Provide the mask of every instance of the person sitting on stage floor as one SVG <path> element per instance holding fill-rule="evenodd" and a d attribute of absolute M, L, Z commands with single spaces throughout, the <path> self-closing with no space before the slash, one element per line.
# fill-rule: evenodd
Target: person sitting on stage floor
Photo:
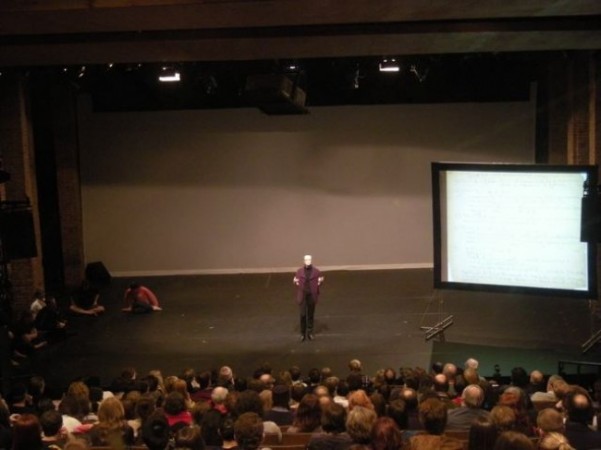
<path fill-rule="evenodd" d="M 36 318 L 38 313 L 44 308 L 46 307 L 46 300 L 45 296 L 43 292 L 39 290 L 37 290 L 34 294 L 33 300 L 30 306 L 30 310 L 33 315 L 34 319 Z"/>
<path fill-rule="evenodd" d="M 125 312 L 140 313 L 146 313 L 154 311 L 160 311 L 163 309 L 159 306 L 159 302 L 155 294 L 148 288 L 137 283 L 132 283 L 125 292 L 124 296 L 124 300 L 126 307 L 121 310 Z"/>
<path fill-rule="evenodd" d="M 71 298 L 69 309 L 72 313 L 83 315 L 97 316 L 105 311 L 105 308 L 101 305 L 99 305 L 100 294 L 99 290 L 95 288 L 86 280 L 84 280 L 81 286 Z"/>
<path fill-rule="evenodd" d="M 39 311 L 35 317 L 35 326 L 45 337 L 48 341 L 53 342 L 63 339 L 67 336 L 67 321 L 62 316 L 58 308 L 56 300 L 54 297 L 49 297 L 46 302 L 46 305 Z"/>

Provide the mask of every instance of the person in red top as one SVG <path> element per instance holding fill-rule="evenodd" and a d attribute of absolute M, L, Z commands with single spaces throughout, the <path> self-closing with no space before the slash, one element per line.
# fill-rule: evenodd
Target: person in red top
<path fill-rule="evenodd" d="M 162 309 L 156 296 L 150 289 L 137 283 L 132 283 L 126 291 L 124 297 L 125 307 L 121 311 L 136 313 L 143 313 L 155 311 L 161 311 Z"/>

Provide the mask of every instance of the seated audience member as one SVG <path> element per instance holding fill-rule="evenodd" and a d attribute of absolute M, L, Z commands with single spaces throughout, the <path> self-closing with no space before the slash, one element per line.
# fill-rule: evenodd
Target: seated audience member
<path fill-rule="evenodd" d="M 47 343 L 38 332 L 35 326 L 33 315 L 30 311 L 24 311 L 14 325 L 13 330 L 13 336 L 12 345 L 15 356 L 22 357 L 26 357 L 32 354 L 37 350 L 47 345 Z"/>
<path fill-rule="evenodd" d="M 272 395 L 272 408 L 264 414 L 264 419 L 266 420 L 275 422 L 279 426 L 291 425 L 293 420 L 293 415 L 289 408 L 290 398 L 290 388 L 285 385 L 277 385 L 273 388 Z"/>
<path fill-rule="evenodd" d="M 18 416 L 13 424 L 12 446 L 12 450 L 43 450 L 42 435 L 42 431 L 40 423 L 38 419 L 35 415 L 26 413 Z"/>
<path fill-rule="evenodd" d="M 332 402 L 324 408 L 321 419 L 321 425 L 323 433 L 313 435 L 310 440 L 307 447 L 308 450 L 346 450 L 351 446 L 353 442 L 350 436 L 346 431 L 346 421 L 347 415 L 344 407 L 336 403 Z"/>
<path fill-rule="evenodd" d="M 542 437 L 546 434 L 553 432 L 562 434 L 565 432 L 565 428 L 564 417 L 560 412 L 553 408 L 545 408 L 538 413 L 537 418 L 537 429 L 538 435 Z"/>
<path fill-rule="evenodd" d="M 500 434 L 496 441 L 495 446 L 493 450 L 535 450 L 535 446 L 533 442 L 524 434 L 519 432 L 511 431 L 507 431 Z"/>
<path fill-rule="evenodd" d="M 132 428 L 126 423 L 124 409 L 122 404 L 118 399 L 113 397 L 105 400 L 99 405 L 98 416 L 99 421 L 89 430 L 88 435 L 93 446 L 126 446 L 133 445 L 134 441 L 134 434 Z"/>
<path fill-rule="evenodd" d="M 550 432 L 541 438 L 538 445 L 538 449 L 543 450 L 576 450 L 570 444 L 567 438 L 563 434 L 554 432 Z"/>
<path fill-rule="evenodd" d="M 205 448 L 204 442 L 201 435 L 200 427 L 194 425 L 181 428 L 175 433 L 174 440 L 175 448 L 179 450 L 204 450 Z"/>
<path fill-rule="evenodd" d="M 210 371 L 201 371 L 196 376 L 196 380 L 199 384 L 199 388 L 193 393 L 191 393 L 191 397 L 194 402 L 207 402 L 211 400 L 211 396 L 213 389 L 211 385 L 211 375 Z"/>
<path fill-rule="evenodd" d="M 546 387 L 546 391 L 538 391 L 531 394 L 531 400 L 533 403 L 542 402 L 558 402 L 560 399 L 556 393 L 557 389 L 566 391 L 567 384 L 560 375 L 551 375 L 548 380 Z"/>
<path fill-rule="evenodd" d="M 239 416 L 234 425 L 234 430 L 235 438 L 239 448 L 242 450 L 257 450 L 260 446 L 263 439 L 264 429 L 262 420 L 259 415 L 253 412 L 245 412 Z"/>
<path fill-rule="evenodd" d="M 221 414 L 220 412 L 214 409 L 210 409 L 202 416 L 201 429 L 202 437 L 205 443 L 208 447 L 217 448 L 221 447 L 223 444 L 223 439 L 219 432 L 224 420 L 226 420 L 226 416 Z"/>
<path fill-rule="evenodd" d="M 238 394 L 235 405 L 235 413 L 237 417 L 247 412 L 255 412 L 261 419 L 265 433 L 273 433 L 278 435 L 278 441 L 281 441 L 281 431 L 278 425 L 271 421 L 262 421 L 263 409 L 261 400 L 258 393 L 252 390 L 248 389 Z"/>
<path fill-rule="evenodd" d="M 263 419 L 265 414 L 265 413 L 269 411 L 273 408 L 273 394 L 271 390 L 269 389 L 263 389 L 259 394 L 259 396 L 261 400 L 263 408 Z"/>
<path fill-rule="evenodd" d="M 361 406 L 369 409 L 376 410 L 372 402 L 364 390 L 358 389 L 349 394 L 349 404 L 348 408 L 350 412 L 355 406 Z"/>
<path fill-rule="evenodd" d="M 408 426 L 408 415 L 405 401 L 399 398 L 394 400 L 390 401 L 388 405 L 386 415 L 394 420 L 400 430 L 406 430 Z"/>
<path fill-rule="evenodd" d="M 77 398 L 71 395 L 64 396 L 59 404 L 58 409 L 62 416 L 63 426 L 68 433 L 73 433 L 81 427 L 82 423 L 81 424 L 82 415 L 80 411 L 81 405 Z"/>
<path fill-rule="evenodd" d="M 62 433 L 61 431 L 63 427 L 62 416 L 58 411 L 52 410 L 43 413 L 40 418 L 40 422 L 43 434 L 42 440 L 44 449 L 61 449 L 64 445 L 66 441 L 66 434 Z"/>
<path fill-rule="evenodd" d="M 366 446 L 370 444 L 372 435 L 371 434 L 373 426 L 377 419 L 377 415 L 373 410 L 360 406 L 356 406 L 353 410 L 349 411 L 346 422 L 346 430 L 352 440 L 353 444 L 366 445 Z"/>
<path fill-rule="evenodd" d="M 293 386 L 297 385 L 301 385 L 302 387 L 306 387 L 306 384 L 303 382 L 302 377 L 302 373 L 299 367 L 297 366 L 292 366 L 289 370 L 289 371 Z"/>
<path fill-rule="evenodd" d="M 565 435 L 572 446 L 579 450 L 584 449 L 594 449 L 601 448 L 601 432 L 594 431 L 590 428 L 594 414 L 591 398 L 578 390 L 574 390 L 566 395 L 564 402 L 566 408 L 567 418 L 565 425 Z"/>
<path fill-rule="evenodd" d="M 219 371 L 217 379 L 216 384 L 229 390 L 235 390 L 235 379 L 233 371 L 229 366 L 222 366 Z"/>
<path fill-rule="evenodd" d="M 137 371 L 132 367 L 128 367 L 123 369 L 120 376 L 114 380 L 111 384 L 111 391 L 117 394 L 126 394 L 132 391 L 146 391 L 141 384 L 137 379 Z"/>
<path fill-rule="evenodd" d="M 125 306 L 121 311 L 135 313 L 146 313 L 154 311 L 161 311 L 162 309 L 159 304 L 158 298 L 156 296 L 150 289 L 137 283 L 132 283 L 125 292 L 124 299 Z"/>
<path fill-rule="evenodd" d="M 434 376 L 433 381 L 433 385 L 434 391 L 440 400 L 444 402 L 448 409 L 455 409 L 456 405 L 449 394 L 449 384 L 447 378 L 443 373 L 439 373 Z"/>
<path fill-rule="evenodd" d="M 373 392 L 369 397 L 370 400 L 378 417 L 383 417 L 386 413 L 387 403 L 386 399 L 382 393 L 378 392 Z"/>
<path fill-rule="evenodd" d="M 183 424 L 187 426 L 192 425 L 192 416 L 186 406 L 185 400 L 182 394 L 178 392 L 171 392 L 166 396 L 163 408 L 164 413 L 171 428 L 178 427 L 178 424 Z"/>
<path fill-rule="evenodd" d="M 31 404 L 31 398 L 28 394 L 26 387 L 23 383 L 16 383 L 12 388 L 8 395 L 9 407 L 11 414 L 35 414 L 36 410 L 35 406 Z"/>
<path fill-rule="evenodd" d="M 412 388 L 404 388 L 401 392 L 401 398 L 405 403 L 407 411 L 408 419 L 408 423 L 407 430 L 418 430 L 423 429 L 423 426 L 419 420 L 418 407 L 418 399 L 417 392 Z"/>
<path fill-rule="evenodd" d="M 159 411 L 155 411 L 147 420 L 143 425 L 141 433 L 142 440 L 149 450 L 165 450 L 169 444 L 171 433 L 169 425 L 163 413 Z"/>
<path fill-rule="evenodd" d="M 288 432 L 292 433 L 294 432 L 317 433 L 321 432 L 321 415 L 322 411 L 319 399 L 315 394 L 306 394 L 299 403 L 292 425 L 289 427 Z"/>
<path fill-rule="evenodd" d="M 537 392 L 546 392 L 546 385 L 544 382 L 544 375 L 541 371 L 537 370 L 533 370 L 529 376 L 529 381 L 528 385 L 525 390 L 526 390 L 527 395 L 531 396 Z"/>
<path fill-rule="evenodd" d="M 333 396 L 333 401 L 348 409 L 349 402 L 348 401 L 348 396 L 350 392 L 348 384 L 345 380 L 340 380 L 336 387 L 336 392 L 334 398 Z"/>
<path fill-rule="evenodd" d="M 75 294 L 71 296 L 69 310 L 74 314 L 90 316 L 96 316 L 103 313 L 106 309 L 101 305 L 99 304 L 100 294 L 99 290 L 91 285 L 87 280 L 83 280 L 82 284 Z"/>
<path fill-rule="evenodd" d="M 409 439 L 410 449 L 415 450 L 431 449 L 442 448 L 450 450 L 463 450 L 463 446 L 462 442 L 454 438 L 448 437 L 443 434 L 446 426 L 447 418 L 447 409 L 444 403 L 437 398 L 428 398 L 420 403 L 419 408 L 419 418 L 424 428 L 424 432 L 416 434 Z"/>
<path fill-rule="evenodd" d="M 531 423 L 526 404 L 527 399 L 525 393 L 521 388 L 510 386 L 500 395 L 498 405 L 507 406 L 513 409 L 516 417 L 515 429 L 529 436 L 535 436 L 534 428 Z"/>
<path fill-rule="evenodd" d="M 449 410 L 447 421 L 447 429 L 460 430 L 469 430 L 470 427 L 474 419 L 478 417 L 487 417 L 491 414 L 482 408 L 482 404 L 484 400 L 484 393 L 482 389 L 479 385 L 470 385 L 464 389 L 462 395 L 462 405 L 461 407 Z"/>
<path fill-rule="evenodd" d="M 493 450 L 495 444 L 499 433 L 496 426 L 490 417 L 479 416 L 475 418 L 471 424 L 469 429 L 468 442 L 468 450 Z"/>
<path fill-rule="evenodd" d="M 387 417 L 379 417 L 376 421 L 372 429 L 371 449 L 376 450 L 398 450 L 402 448 L 403 444 L 402 433 L 396 425 L 396 423 L 391 419 Z"/>
<path fill-rule="evenodd" d="M 232 417 L 228 416 L 223 420 L 219 429 L 219 434 L 221 437 L 223 442 L 221 446 L 221 450 L 237 450 L 239 447 L 237 442 L 235 436 L 234 426 L 235 422 Z"/>
<path fill-rule="evenodd" d="M 510 431 L 514 430 L 516 426 L 516 417 L 515 413 L 513 409 L 507 406 L 495 406 L 491 411 L 491 419 L 495 424 L 499 432 Z"/>

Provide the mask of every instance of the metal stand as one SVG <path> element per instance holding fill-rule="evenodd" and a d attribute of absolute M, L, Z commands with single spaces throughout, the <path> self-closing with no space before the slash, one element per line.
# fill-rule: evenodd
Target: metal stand
<path fill-rule="evenodd" d="M 444 299 L 441 292 L 435 290 L 432 296 L 427 303 L 420 322 L 420 328 L 425 334 L 425 340 L 428 341 L 436 336 L 441 342 L 445 341 L 444 331 L 453 324 L 454 315 L 445 315 L 443 310 Z M 425 326 L 424 321 L 427 315 L 432 314 L 437 316 L 438 322 L 432 326 Z M 430 308 L 435 300 L 438 304 L 437 312 L 430 313 Z"/>
<path fill-rule="evenodd" d="M 597 311 L 599 304 L 597 300 L 591 299 L 589 300 L 590 322 L 591 337 L 581 345 L 581 349 L 583 354 L 587 353 L 591 348 L 601 340 L 601 329 L 598 329 L 595 333 L 595 318 L 597 317 L 598 311 Z"/>

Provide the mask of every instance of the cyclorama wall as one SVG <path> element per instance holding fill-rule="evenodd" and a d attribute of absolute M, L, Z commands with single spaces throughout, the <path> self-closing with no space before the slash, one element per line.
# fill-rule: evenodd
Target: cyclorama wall
<path fill-rule="evenodd" d="M 254 109 L 94 113 L 87 97 L 80 98 L 79 117 L 85 257 L 87 261 L 102 261 L 114 276 L 287 271 L 301 264 L 303 255 L 310 252 L 320 268 L 376 268 L 431 267 L 433 259 L 430 162 L 437 161 L 502 162 L 533 163 L 535 116 L 534 102 L 318 107 L 303 116 L 267 116 Z"/>

